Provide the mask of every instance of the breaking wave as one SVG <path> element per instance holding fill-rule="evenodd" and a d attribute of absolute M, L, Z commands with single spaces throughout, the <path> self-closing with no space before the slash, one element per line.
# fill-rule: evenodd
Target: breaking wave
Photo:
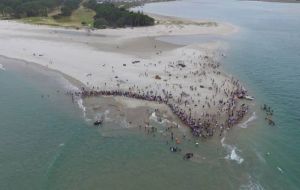
<path fill-rule="evenodd" d="M 4 66 L 1 64 L 0 65 L 0 70 L 6 71 L 4 70 L 6 70 Z"/>
<path fill-rule="evenodd" d="M 79 107 L 82 111 L 83 113 L 84 118 L 87 119 L 86 116 L 86 108 L 83 104 L 83 100 L 80 98 L 79 98 L 76 100 Z"/>
<path fill-rule="evenodd" d="M 63 77 L 61 77 L 61 80 L 59 80 L 63 87 L 65 89 L 69 92 L 77 92 L 81 90 L 76 86 L 74 85 L 69 81 Z M 89 120 L 86 116 L 86 108 L 83 103 L 83 99 L 79 97 L 75 96 L 74 95 L 74 100 L 77 104 L 80 109 L 82 110 L 83 114 L 83 116 L 87 122 Z"/>
<path fill-rule="evenodd" d="M 225 159 L 236 161 L 239 165 L 240 164 L 245 160 L 237 153 L 239 151 L 236 146 L 232 145 L 231 145 L 224 143 L 225 139 L 225 138 L 224 136 L 221 140 L 222 147 L 224 147 L 228 153 L 229 154 L 225 156 Z"/>
<path fill-rule="evenodd" d="M 241 185 L 239 189 L 242 190 L 262 190 L 264 189 L 259 183 L 254 181 L 251 177 L 252 176 L 249 176 L 249 180 L 247 184 L 245 184 Z"/>
<path fill-rule="evenodd" d="M 256 119 L 257 119 L 256 113 L 254 111 L 251 116 L 243 123 L 240 125 L 238 126 L 242 128 L 247 128 L 249 123 L 255 120 Z"/>
<path fill-rule="evenodd" d="M 283 173 L 283 170 L 279 167 L 277 166 L 278 171 L 281 173 Z"/>
<path fill-rule="evenodd" d="M 155 112 L 153 112 L 149 118 L 150 119 L 151 119 L 158 123 L 162 124 L 167 123 L 172 123 L 167 119 L 163 118 L 159 118 L 157 117 Z"/>

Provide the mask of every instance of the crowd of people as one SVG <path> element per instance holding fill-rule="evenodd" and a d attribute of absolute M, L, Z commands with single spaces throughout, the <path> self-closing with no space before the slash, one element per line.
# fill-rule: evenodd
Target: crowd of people
<path fill-rule="evenodd" d="M 230 128 L 244 118 L 248 110 L 248 106 L 241 99 L 245 98 L 247 92 L 243 87 L 239 81 L 221 72 L 218 60 L 218 55 L 201 54 L 201 52 L 181 51 L 182 59 L 180 60 L 170 58 L 170 60 L 164 62 L 160 60 L 156 63 L 146 63 L 138 60 L 138 64 L 146 67 L 143 73 L 138 73 L 139 81 L 130 81 L 125 78 L 122 81 L 120 76 L 112 78 L 110 81 L 103 81 L 102 84 L 95 86 L 88 85 L 77 92 L 70 92 L 71 96 L 79 96 L 82 98 L 104 96 L 119 96 L 165 104 L 178 118 L 181 124 L 189 127 L 193 136 L 206 138 L 219 132 L 220 137 L 224 131 Z M 155 69 L 161 65 L 166 69 L 159 70 Z M 112 73 L 115 73 L 113 66 L 112 67 Z"/>
<path fill-rule="evenodd" d="M 75 92 L 69 92 L 68 94 L 72 96 L 73 100 L 74 96 L 78 96 L 82 98 L 104 96 L 119 96 L 131 98 L 148 101 L 152 101 L 165 104 L 169 107 L 172 112 L 179 118 L 182 123 L 190 128 L 193 136 L 198 137 L 204 137 L 213 136 L 217 129 L 220 128 L 220 136 L 224 130 L 230 128 L 244 117 L 248 110 L 248 106 L 244 104 L 237 106 L 238 97 L 246 92 L 244 90 L 240 89 L 230 94 L 231 96 L 227 102 L 220 101 L 219 104 L 226 105 L 227 115 L 222 124 L 221 115 L 215 114 L 208 114 L 210 113 L 203 114 L 196 118 L 192 117 L 191 110 L 186 111 L 176 104 L 172 99 L 173 99 L 169 94 L 161 96 L 162 95 L 155 95 L 149 92 L 140 94 L 135 92 L 119 90 L 89 90 L 85 88 L 82 88 L 81 91 Z M 220 118 L 216 118 L 219 116 Z"/>

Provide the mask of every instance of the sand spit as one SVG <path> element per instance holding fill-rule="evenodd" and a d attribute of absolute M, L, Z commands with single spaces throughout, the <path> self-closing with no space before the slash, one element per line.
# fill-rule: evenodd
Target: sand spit
<path fill-rule="evenodd" d="M 54 70 L 59 71 L 85 84 L 89 90 L 100 91 L 116 91 L 149 96 L 161 96 L 176 108 L 176 112 L 192 121 L 191 126 L 205 122 L 212 122 L 215 127 L 222 128 L 229 127 L 228 120 L 237 120 L 238 111 L 243 110 L 238 103 L 235 98 L 246 92 L 238 81 L 224 73 L 220 68 L 219 60 L 224 54 L 219 50 L 222 43 L 218 42 L 203 44 L 193 44 L 186 46 L 179 46 L 155 40 L 155 37 L 175 35 L 192 35 L 199 34 L 230 35 L 238 30 L 230 24 L 219 23 L 208 21 L 192 21 L 167 17 L 159 17 L 155 15 L 160 24 L 149 27 L 96 30 L 97 31 L 69 29 L 24 24 L 12 21 L 0 21 L 0 43 L 6 45 L 0 47 L 0 55 L 36 63 Z"/>

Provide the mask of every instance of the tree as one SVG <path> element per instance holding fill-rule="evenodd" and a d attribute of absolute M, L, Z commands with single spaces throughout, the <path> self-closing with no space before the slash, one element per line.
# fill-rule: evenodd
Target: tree
<path fill-rule="evenodd" d="M 38 16 L 47 16 L 48 11 L 62 4 L 63 0 L 0 0 L 0 14 L 5 15 L 3 16 L 17 17 Z"/>
<path fill-rule="evenodd" d="M 66 0 L 64 3 L 63 7 L 61 9 L 62 15 L 65 16 L 70 16 L 74 10 L 78 8 L 80 3 L 80 0 Z"/>
<path fill-rule="evenodd" d="M 154 19 L 140 12 L 134 13 L 136 12 L 129 11 L 123 8 L 116 7 L 116 6 L 110 3 L 102 3 L 104 4 L 99 4 L 94 7 L 95 12 L 96 10 L 96 15 L 94 18 L 96 23 L 97 20 L 102 19 L 101 21 L 105 20 L 107 22 L 105 26 L 114 27 L 121 27 L 132 26 L 130 27 L 139 26 L 146 26 L 153 25 L 154 23 Z M 99 25 L 98 23 L 93 26 L 98 29 L 99 26 L 103 27 L 103 25 Z"/>
<path fill-rule="evenodd" d="M 90 0 L 86 2 L 85 1 L 84 6 L 90 9 L 95 10 L 95 9 L 97 5 L 97 1 L 95 0 Z"/>
<path fill-rule="evenodd" d="M 99 18 L 95 20 L 94 23 L 94 27 L 96 28 L 103 29 L 107 27 L 108 26 L 108 22 L 103 18 Z"/>

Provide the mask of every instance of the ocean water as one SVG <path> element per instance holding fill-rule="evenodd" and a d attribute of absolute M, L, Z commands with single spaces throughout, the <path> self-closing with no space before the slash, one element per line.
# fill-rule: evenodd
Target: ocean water
<path fill-rule="evenodd" d="M 77 103 L 63 93 L 74 88 L 61 74 L 20 61 L 0 57 L 0 190 L 98 190 L 170 189 L 174 190 L 195 189 L 300 189 L 300 150 L 299 146 L 300 102 L 300 5 L 224 0 L 199 0 L 197 1 L 181 1 L 149 4 L 143 7 L 143 11 L 189 18 L 200 18 L 230 22 L 240 27 L 240 32 L 228 38 L 217 38 L 213 36 L 193 36 L 182 38 L 177 38 L 177 42 L 188 43 L 195 41 L 221 40 L 228 44 L 227 56 L 223 61 L 225 69 L 242 80 L 256 100 L 251 114 L 248 120 L 228 132 L 225 136 L 201 141 L 197 140 L 183 141 L 180 146 L 184 152 L 192 152 L 196 155 L 192 161 L 184 161 L 181 153 L 171 153 L 165 137 L 158 135 L 154 137 L 143 132 L 134 132 L 129 129 L 109 130 L 104 131 L 95 127 L 86 119 Z M 268 126 L 260 109 L 262 102 L 271 105 L 275 112 L 276 127 Z M 197 147 L 194 142 L 200 142 Z"/>
<path fill-rule="evenodd" d="M 176 42 L 183 43 L 215 41 L 225 41 L 229 47 L 224 64 L 226 70 L 239 78 L 256 98 L 257 109 L 256 114 L 257 119 L 253 122 L 248 122 L 248 128 L 242 133 L 234 134 L 236 139 L 231 141 L 241 149 L 244 156 L 244 166 L 250 175 L 249 187 L 253 185 L 253 189 L 300 189 L 300 149 L 298 145 L 300 141 L 300 112 L 299 108 L 300 102 L 300 4 L 272 3 L 249 1 L 217 0 L 189 0 L 164 3 L 155 3 L 144 6 L 142 11 L 187 18 L 214 20 L 231 23 L 239 27 L 239 32 L 228 38 L 222 38 L 210 36 L 193 36 L 177 38 Z M 263 102 L 271 106 L 275 112 L 276 127 L 268 127 L 263 120 L 264 114 L 258 109 Z M 259 159 L 248 159 L 255 156 Z"/>
<path fill-rule="evenodd" d="M 192 189 L 200 184 L 204 187 L 211 188 L 215 179 L 206 180 L 199 183 L 199 178 L 206 179 L 207 171 L 212 170 L 223 173 L 223 164 L 227 172 L 237 163 L 230 163 L 231 150 L 238 151 L 234 146 L 212 140 L 207 143 L 200 143 L 198 147 L 194 147 L 194 142 L 182 141 L 183 150 L 194 152 L 196 159 L 192 162 L 183 161 L 181 153 L 171 153 L 164 137 L 148 135 L 144 132 L 132 132 L 128 129 L 121 129 L 117 131 L 102 130 L 94 127 L 84 116 L 80 106 L 64 93 L 75 88 L 60 74 L 33 64 L 1 57 L 0 86 L 1 86 L 0 97 L 1 112 L 0 117 L 1 122 L 0 129 L 0 151 L 1 155 L 0 162 L 0 189 L 44 190 L 61 189 L 65 190 L 88 189 L 159 189 L 165 188 L 180 189 Z M 230 177 L 226 176 L 221 180 L 217 182 L 221 185 L 229 188 L 233 185 L 227 183 Z M 234 160 L 238 155 L 233 155 Z"/>

